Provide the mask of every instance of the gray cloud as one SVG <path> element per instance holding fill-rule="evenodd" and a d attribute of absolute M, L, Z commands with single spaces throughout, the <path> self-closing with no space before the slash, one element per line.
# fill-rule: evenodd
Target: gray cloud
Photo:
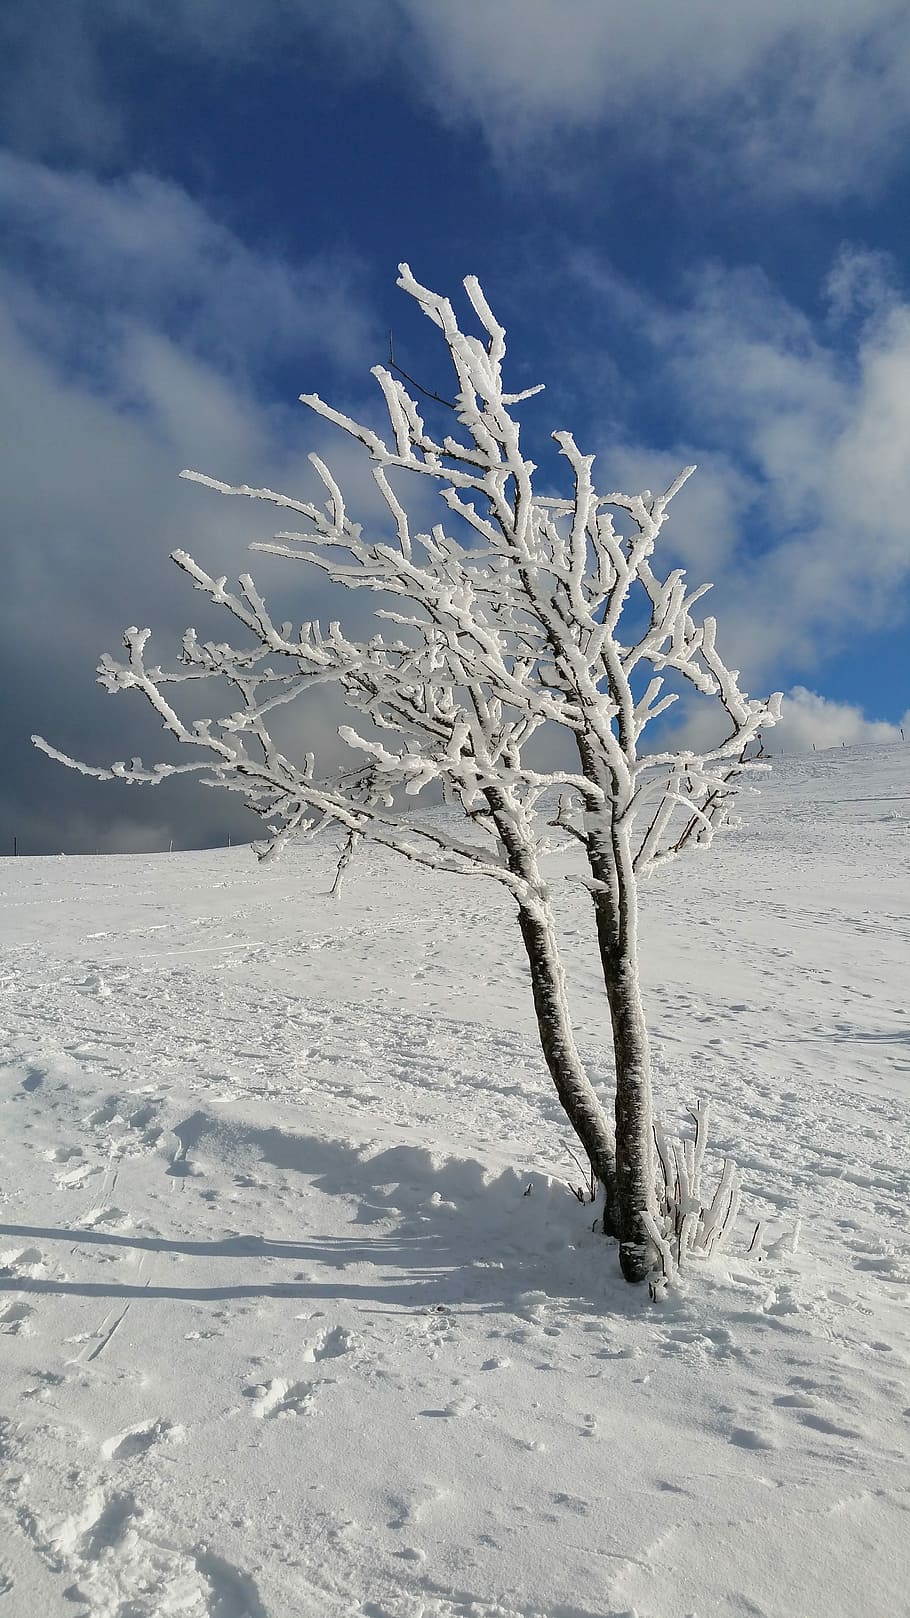
<path fill-rule="evenodd" d="M 186 463 L 217 476 L 304 492 L 314 487 L 305 452 L 318 448 L 336 469 L 358 516 L 375 513 L 374 493 L 363 457 L 296 408 L 264 403 L 256 388 L 262 351 L 299 354 L 301 388 L 313 385 L 310 367 L 341 363 L 345 380 L 382 352 L 353 267 L 348 277 L 316 258 L 297 270 L 247 248 L 178 188 L 139 176 L 108 184 L 18 159 L 0 163 L 0 205 L 42 270 L 35 289 L 15 267 L 5 276 L 0 324 L 0 444 L 6 460 L 2 668 L 6 773 L 0 801 L 0 848 L 18 834 L 21 846 L 123 847 L 130 826 L 157 846 L 252 835 L 255 827 L 231 799 L 176 783 L 149 793 L 80 781 L 30 753 L 31 730 L 92 761 L 161 756 L 156 721 L 127 698 L 110 699 L 92 686 L 94 663 L 127 622 L 151 623 L 164 662 L 187 624 L 220 638 L 226 627 L 165 561 L 168 551 L 182 545 L 215 571 L 234 575 L 250 565 L 245 546 L 278 526 L 267 508 L 226 500 L 177 480 Z M 688 296 L 673 308 L 645 297 L 602 263 L 575 258 L 566 270 L 593 298 L 606 299 L 649 350 L 648 367 L 687 416 L 687 439 L 657 454 L 606 424 L 590 437 L 612 482 L 656 485 L 692 459 L 701 470 L 678 499 L 666 542 L 699 577 L 716 577 L 721 639 L 755 685 L 777 680 L 780 663 L 805 674 L 859 631 L 904 621 L 910 568 L 910 473 L 904 448 L 910 433 L 910 313 L 885 259 L 845 248 L 828 277 L 831 328 L 810 322 L 756 274 L 709 268 L 691 280 Z M 342 604 L 322 577 L 261 557 L 253 571 L 281 617 L 344 615 L 356 633 L 376 603 L 357 595 Z M 290 735 L 295 745 L 314 736 L 327 763 L 336 754 L 337 712 L 323 694 Z M 429 516 L 432 500 L 423 483 L 415 494 Z"/>
<path fill-rule="evenodd" d="M 123 138 L 123 118 L 99 60 L 97 23 L 88 18 L 87 9 L 56 0 L 47 0 L 39 23 L 32 5 L 16 0 L 0 9 L 0 129 L 5 140 L 17 151 L 37 156 L 55 152 L 106 160 L 119 148 Z"/>
<path fill-rule="evenodd" d="M 101 764 L 140 753 L 149 760 L 168 755 L 154 716 L 126 697 L 111 699 L 93 685 L 93 669 L 102 650 L 117 651 L 121 626 L 132 621 L 153 625 L 157 657 L 168 662 L 186 626 L 221 639 L 227 626 L 166 560 L 171 548 L 188 547 L 206 565 L 232 576 L 250 567 L 247 544 L 280 524 L 270 509 L 222 499 L 178 480 L 182 466 L 307 493 L 318 487 L 305 455 L 314 447 L 329 455 L 368 514 L 374 491 L 368 475 L 345 441 L 328 448 L 325 428 L 294 403 L 285 408 L 261 402 L 249 374 L 262 343 L 293 330 L 302 365 L 323 370 L 327 349 L 346 367 L 371 325 L 367 311 L 315 262 L 296 274 L 243 248 L 176 189 L 136 183 L 106 188 L 79 176 L 57 177 L 28 164 L 0 166 L 0 195 L 5 215 L 25 222 L 56 265 L 53 283 L 38 292 L 19 274 L 7 273 L 0 287 L 0 449 L 4 462 L 4 583 L 0 645 L 5 773 L 0 795 L 0 849 L 65 850 L 198 843 L 253 836 L 257 825 L 235 800 L 178 782 L 147 792 L 85 781 L 33 753 L 27 738 L 36 730 L 69 752 Z M 264 591 L 281 599 L 281 617 L 332 616 L 339 603 L 314 570 L 261 557 L 255 568 Z M 339 715 L 323 693 L 294 726 L 331 757 Z M 199 296 L 200 322 L 191 337 L 168 330 L 175 288 Z M 202 317 L 213 235 L 226 267 L 237 266 Z M 146 238 L 157 263 L 155 296 L 131 275 Z M 175 253 L 161 250 L 175 219 L 191 227 Z M 87 252 L 103 281 L 83 274 Z M 369 604 L 353 602 L 355 624 Z M 86 210 L 94 242 L 84 245 Z M 25 194 L 34 182 L 30 214 Z"/>

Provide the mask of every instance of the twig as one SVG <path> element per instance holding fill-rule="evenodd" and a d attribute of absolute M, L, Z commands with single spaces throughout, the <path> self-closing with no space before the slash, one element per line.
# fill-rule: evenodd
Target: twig
<path fill-rule="evenodd" d="M 390 328 L 389 335 L 389 366 L 390 370 L 397 372 L 402 378 L 426 397 L 454 411 L 456 407 L 453 403 L 443 398 L 435 392 L 426 389 L 398 365 L 394 359 L 393 342 L 393 334 Z"/>

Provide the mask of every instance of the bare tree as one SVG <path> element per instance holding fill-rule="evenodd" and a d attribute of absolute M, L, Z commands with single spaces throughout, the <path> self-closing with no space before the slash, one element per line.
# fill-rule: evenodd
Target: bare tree
<path fill-rule="evenodd" d="M 391 627 L 367 640 L 351 640 L 338 625 L 276 623 L 249 575 L 233 591 L 180 550 L 172 559 L 245 633 L 242 646 L 205 642 L 189 629 L 176 668 L 147 666 L 148 629 L 125 632 L 126 661 L 102 658 L 98 680 L 109 691 L 138 690 L 173 737 L 201 756 L 186 764 L 83 766 L 35 737 L 49 755 L 99 778 L 154 783 L 180 771 L 201 771 L 207 783 L 241 793 L 266 824 L 265 858 L 290 837 L 328 822 L 436 870 L 483 875 L 503 886 L 513 902 L 527 958 L 542 1049 L 558 1095 L 604 1193 L 604 1229 L 619 1238 L 621 1271 L 632 1282 L 644 1278 L 653 1264 L 658 1201 L 648 1040 L 638 973 L 637 881 L 691 845 L 709 841 L 749 768 L 748 746 L 779 714 L 779 697 L 749 701 L 715 647 L 715 620 L 690 615 L 707 586 L 688 592 L 682 569 L 656 573 L 651 558 L 671 500 L 695 468 L 686 467 L 661 496 L 596 491 L 592 463 L 566 431 L 552 435 L 571 472 L 571 489 L 562 496 L 534 493 L 534 465 L 522 453 L 514 407 L 540 389 L 510 394 L 503 387 L 504 334 L 473 277 L 463 283 L 484 338 L 461 331 L 450 301 L 422 287 L 402 265 L 399 283 L 441 331 L 455 369 L 457 434 L 434 436 L 402 381 L 382 366 L 374 369 L 390 418 L 387 438 L 306 394 L 302 402 L 363 445 L 389 516 L 385 532 L 369 538 L 346 511 L 343 493 L 322 460 L 310 457 L 328 495 L 324 505 L 185 473 L 219 492 L 268 501 L 290 513 L 300 528 L 252 548 L 317 566 L 338 586 L 379 591 L 389 604 L 375 614 Z M 615 1045 L 615 1126 L 609 1121 L 581 1061 L 572 1029 L 551 894 L 540 865 L 545 855 L 568 842 L 582 849 Z M 356 771 L 321 774 L 311 753 L 294 763 L 273 736 L 272 716 L 291 700 L 327 682 L 335 684 L 362 727 L 342 726 L 339 734 L 362 761 Z M 721 741 L 699 752 L 675 747 L 643 753 L 641 735 L 676 699 L 668 682 L 715 698 L 726 717 Z M 221 719 L 187 723 L 172 705 L 172 687 L 201 679 L 227 682 L 232 705 Z M 414 533 L 397 472 L 425 476 L 439 490 L 447 515 L 428 532 Z M 436 782 L 468 821 L 463 833 L 444 817 L 406 804 Z M 540 765 L 540 735 L 564 739 L 546 755 L 566 762 Z"/>

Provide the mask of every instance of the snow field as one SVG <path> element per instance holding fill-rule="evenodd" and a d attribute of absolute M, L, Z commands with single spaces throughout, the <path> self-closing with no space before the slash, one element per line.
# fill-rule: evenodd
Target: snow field
<path fill-rule="evenodd" d="M 910 751 L 891 747 L 784 761 L 747 811 L 751 825 L 644 889 L 644 977 L 661 1117 L 676 1129 L 696 1094 L 712 1103 L 711 1161 L 735 1155 L 746 1186 L 737 1244 L 658 1307 L 619 1279 L 612 1256 L 564 1182 L 579 1180 L 536 1044 L 511 911 L 483 888 L 359 851 L 338 902 L 331 902 L 332 850 L 319 841 L 260 872 L 246 850 L 154 857 L 4 861 L 0 997 L 4 1126 L 0 1213 L 0 1618 L 318 1618 L 856 1618 L 900 1618 L 907 1593 L 910 1241 L 908 1237 L 910 1040 L 906 1014 Z M 599 1081 L 610 1071 L 584 893 L 568 880 L 559 891 L 581 1050 Z M 757 1219 L 782 1249 L 760 1261 L 745 1255 Z"/>

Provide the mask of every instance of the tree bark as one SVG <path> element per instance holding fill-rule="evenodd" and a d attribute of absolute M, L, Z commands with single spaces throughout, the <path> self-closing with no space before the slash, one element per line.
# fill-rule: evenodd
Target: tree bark
<path fill-rule="evenodd" d="M 604 1192 L 604 1229 L 613 1234 L 617 1233 L 617 1187 L 616 1158 L 606 1119 L 577 1051 L 568 1011 L 562 970 L 558 957 L 552 923 L 537 908 L 533 911 L 519 907 L 519 924 L 528 959 L 536 1018 L 542 1050 L 561 1104 L 586 1153 L 595 1177 Z"/>
<path fill-rule="evenodd" d="M 627 1281 L 643 1281 L 653 1267 L 655 1254 L 642 1217 L 645 1212 L 657 1216 L 649 1049 L 637 977 L 630 961 L 601 956 L 612 1024 L 616 1075 L 615 1109 L 616 1127 L 616 1223 L 620 1246 L 620 1266 Z"/>
<path fill-rule="evenodd" d="M 509 868 L 528 887 L 528 903 L 519 902 L 519 924 L 528 960 L 534 1006 L 542 1050 L 561 1104 L 587 1156 L 593 1172 L 604 1193 L 604 1230 L 616 1235 L 616 1156 L 609 1124 L 578 1053 L 571 1022 L 554 920 L 533 850 L 524 839 L 503 792 L 491 787 L 486 795 Z"/>
<path fill-rule="evenodd" d="M 655 1254 L 642 1217 L 645 1212 L 657 1216 L 649 1041 L 638 979 L 637 890 L 627 835 L 614 819 L 608 836 L 593 834 L 588 839 L 589 865 L 598 885 L 592 893 L 601 963 L 612 1024 L 616 1080 L 615 1109 L 616 1194 L 615 1221 L 620 1243 L 620 1266 L 627 1281 L 643 1281 L 653 1267 Z"/>

